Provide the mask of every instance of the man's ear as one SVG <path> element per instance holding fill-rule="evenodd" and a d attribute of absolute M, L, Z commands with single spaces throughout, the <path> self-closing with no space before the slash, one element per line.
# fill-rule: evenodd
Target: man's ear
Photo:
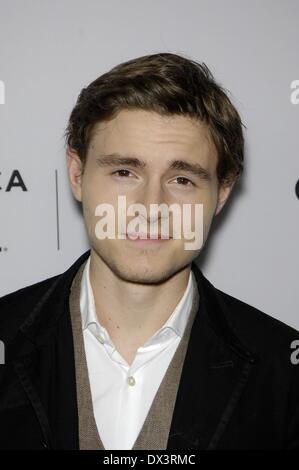
<path fill-rule="evenodd" d="M 233 183 L 225 184 L 220 184 L 218 192 L 218 200 L 216 210 L 214 215 L 218 215 L 222 209 L 228 198 L 230 194 L 235 183 L 235 181 L 231 182 Z"/>
<path fill-rule="evenodd" d="M 71 186 L 72 192 L 74 196 L 78 201 L 82 201 L 82 177 L 83 165 L 81 160 L 77 152 L 68 146 L 66 152 L 67 162 L 68 174 Z"/>

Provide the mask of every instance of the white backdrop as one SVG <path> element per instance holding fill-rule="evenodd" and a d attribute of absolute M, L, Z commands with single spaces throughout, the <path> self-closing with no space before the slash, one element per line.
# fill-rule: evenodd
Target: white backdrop
<path fill-rule="evenodd" d="M 68 117 L 82 87 L 118 63 L 146 54 L 160 52 L 178 53 L 207 64 L 219 82 L 229 90 L 247 128 L 246 162 L 243 182 L 238 184 L 226 206 L 213 224 L 208 241 L 198 262 L 206 277 L 218 288 L 299 329 L 298 241 L 299 227 L 299 195 L 294 190 L 299 177 L 298 136 L 299 110 L 299 93 L 291 99 L 292 88 L 299 79 L 299 0 L 183 0 L 0 0 L 0 213 L 1 217 L 0 240 L 0 296 L 64 271 L 89 247 L 83 220 L 70 191 L 66 170 L 63 135 Z M 57 199 L 59 216 L 57 221 Z"/>

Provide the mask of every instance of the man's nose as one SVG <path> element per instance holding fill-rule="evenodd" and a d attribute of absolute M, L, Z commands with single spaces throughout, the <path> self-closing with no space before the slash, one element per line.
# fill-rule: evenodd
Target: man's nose
<path fill-rule="evenodd" d="M 150 221 L 151 205 L 155 204 L 159 206 L 162 204 L 164 205 L 169 203 L 163 187 L 162 186 L 161 182 L 156 179 L 148 182 L 144 187 L 140 189 L 138 196 L 138 201 L 135 201 L 141 204 L 146 208 L 148 221 Z M 159 218 L 161 218 L 161 214 L 159 211 Z"/>
<path fill-rule="evenodd" d="M 149 210 L 151 204 L 158 204 L 167 203 L 167 199 L 164 188 L 162 186 L 161 182 L 156 179 L 152 180 L 153 181 L 148 181 L 144 187 L 140 189 L 140 192 L 138 196 L 138 202 L 143 205 Z"/>

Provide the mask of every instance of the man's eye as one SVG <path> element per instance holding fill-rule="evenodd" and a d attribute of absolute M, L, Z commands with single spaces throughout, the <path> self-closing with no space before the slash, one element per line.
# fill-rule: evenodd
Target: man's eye
<path fill-rule="evenodd" d="M 194 186 L 194 184 L 192 181 L 185 177 L 177 177 L 176 180 L 180 186 Z M 122 178 L 126 178 L 133 174 L 129 170 L 125 169 L 120 169 L 115 171 L 111 174 L 116 175 L 121 177 Z"/>
<path fill-rule="evenodd" d="M 194 183 L 192 181 L 185 177 L 177 177 L 176 179 L 179 184 L 179 185 L 188 186 L 193 185 L 194 187 Z"/>
<path fill-rule="evenodd" d="M 119 176 L 123 177 L 127 177 L 132 173 L 128 170 L 124 169 L 119 169 L 121 170 L 117 170 L 112 173 L 113 175 L 116 174 Z"/>

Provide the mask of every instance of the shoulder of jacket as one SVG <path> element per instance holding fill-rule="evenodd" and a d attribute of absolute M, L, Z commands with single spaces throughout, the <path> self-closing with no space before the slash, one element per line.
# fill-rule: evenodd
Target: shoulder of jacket
<path fill-rule="evenodd" d="M 272 359 L 276 355 L 285 356 L 289 357 L 292 350 L 291 346 L 294 340 L 299 340 L 299 331 L 291 326 L 263 311 L 255 307 L 216 288 L 215 288 L 218 299 L 224 309 L 226 317 L 233 328 L 244 341 L 247 345 L 252 345 L 253 349 L 259 353 L 272 355 Z"/>
<path fill-rule="evenodd" d="M 60 276 L 60 274 L 48 278 L 24 287 L 9 293 L 1 297 L 0 298 L 0 340 L 6 337 L 13 337 L 19 327 L 27 317 L 35 306 L 47 291 Z"/>

